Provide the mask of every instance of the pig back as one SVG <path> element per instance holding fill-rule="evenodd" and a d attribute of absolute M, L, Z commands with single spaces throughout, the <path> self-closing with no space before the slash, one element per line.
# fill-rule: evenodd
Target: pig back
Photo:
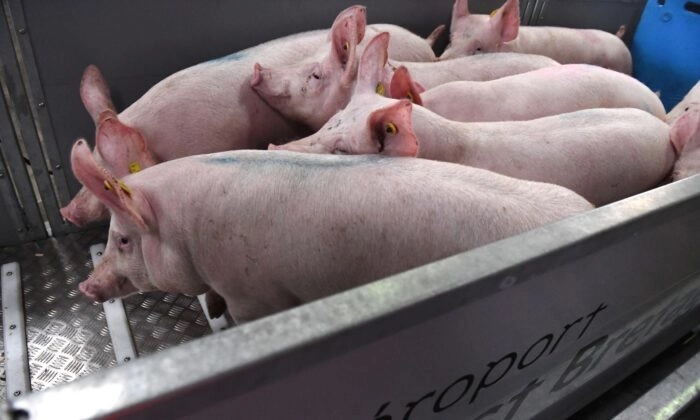
<path fill-rule="evenodd" d="M 303 132 L 298 125 L 288 121 L 266 104 L 248 85 L 256 60 L 281 66 L 293 63 L 313 53 L 326 42 L 326 30 L 316 30 L 293 35 L 274 40 L 181 70 L 163 79 L 119 115 L 120 120 L 137 129 L 144 135 L 151 152 L 160 162 L 190 155 L 245 148 L 259 148 L 279 139 L 287 139 Z"/>
<path fill-rule="evenodd" d="M 622 40 L 613 34 L 595 29 L 576 29 L 561 27 L 537 26 L 521 26 L 515 40 L 503 44 L 502 51 L 517 52 L 545 55 L 552 58 L 562 64 L 582 63 L 596 65 L 628 74 L 632 74 L 632 60 L 631 53 Z"/>
<path fill-rule="evenodd" d="M 151 203 L 154 212 L 160 215 L 159 231 L 182 244 L 201 271 L 203 281 L 228 300 L 229 307 L 245 308 L 238 313 L 239 319 L 251 319 L 442 258 L 590 209 L 590 204 L 569 190 L 553 185 L 517 180 L 479 169 L 418 159 L 371 156 L 326 156 L 277 151 L 238 151 L 186 158 L 165 163 L 144 171 L 142 175 L 153 173 L 152 182 L 143 185 L 154 199 Z"/>

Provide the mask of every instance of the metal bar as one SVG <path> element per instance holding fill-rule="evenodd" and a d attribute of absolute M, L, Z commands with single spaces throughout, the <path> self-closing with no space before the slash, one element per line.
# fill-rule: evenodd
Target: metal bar
<path fill-rule="evenodd" d="M 121 364 L 137 359 L 137 354 L 132 334 L 130 330 L 128 321 L 121 298 L 117 298 L 103 303 L 104 310 L 108 327 L 112 341 L 116 361 Z M 90 251 L 93 267 L 97 266 L 103 254 L 105 248 L 105 244 L 97 244 L 90 247 Z"/>
<path fill-rule="evenodd" d="M 225 314 L 217 318 L 211 318 L 209 314 L 208 307 L 206 303 L 205 293 L 197 296 L 203 311 L 212 330 L 214 332 L 220 331 L 226 329 L 228 326 L 228 322 L 226 319 Z"/>
<path fill-rule="evenodd" d="M 3 0 L 2 2 L 6 21 L 17 59 L 12 65 L 7 65 L 8 79 L 14 82 L 9 92 L 15 107 L 19 124 L 19 137 L 26 152 L 42 206 L 52 231 L 59 233 L 69 232 L 75 230 L 61 219 L 51 177 L 52 171 L 47 165 L 44 153 L 44 148 L 48 142 L 43 141 L 42 132 L 38 130 L 36 114 L 38 109 L 45 106 L 42 98 L 40 86 L 30 47 L 28 36 L 20 3 L 15 0 Z"/>
<path fill-rule="evenodd" d="M 13 400 L 25 394 L 29 393 L 30 389 L 28 356 L 26 339 L 20 268 L 17 262 L 5 264 L 1 267 L 2 289 L 3 326 L 4 336 L 6 384 L 7 400 Z"/>
<path fill-rule="evenodd" d="M 0 67 L 0 83 L 2 90 L 0 105 L 0 147 L 2 156 L 6 160 L 7 166 L 0 177 L 3 184 L 3 194 L 7 200 L 6 204 L 14 203 L 13 209 L 7 212 L 16 215 L 12 218 L 15 222 L 13 235 L 18 239 L 13 241 L 9 236 L 3 236 L 0 242 L 0 246 L 10 245 L 10 242 L 37 240 L 47 236 L 41 215 L 18 143 L 14 125 L 11 116 L 16 115 L 14 106 L 9 93 L 16 89 L 15 85 L 10 86 L 9 80 L 15 80 L 6 74 L 5 69 L 15 66 L 15 57 L 8 29 L 5 23 L 4 9 L 0 8 L 0 61 L 5 64 Z M 14 195 L 15 199 L 10 199 L 9 194 Z M 9 99 L 9 103 L 5 102 Z"/>
<path fill-rule="evenodd" d="M 648 419 L 665 420 L 674 418 L 692 403 L 696 399 L 700 397 L 700 352 L 687 361 L 614 418 L 614 420 L 632 420 L 648 418 Z"/>

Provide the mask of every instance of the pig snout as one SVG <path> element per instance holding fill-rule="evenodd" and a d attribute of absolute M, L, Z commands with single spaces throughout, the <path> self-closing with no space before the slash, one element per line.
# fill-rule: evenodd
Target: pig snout
<path fill-rule="evenodd" d="M 282 80 L 282 78 L 275 75 L 271 69 L 264 68 L 258 63 L 256 63 L 250 83 L 251 87 L 264 97 L 273 98 L 281 98 L 290 96 L 289 80 Z"/>
<path fill-rule="evenodd" d="M 60 213 L 63 219 L 79 227 L 84 226 L 85 222 L 84 218 L 76 208 L 76 207 L 73 201 L 66 206 L 59 209 Z"/>
<path fill-rule="evenodd" d="M 102 303 L 108 300 L 102 289 L 90 279 L 84 281 L 79 284 L 79 290 L 87 297 L 99 303 Z"/>
<path fill-rule="evenodd" d="M 98 265 L 97 269 L 84 281 L 79 284 L 79 290 L 87 297 L 101 303 L 111 299 L 126 296 L 138 291 L 138 290 L 127 277 L 108 272 Z"/>

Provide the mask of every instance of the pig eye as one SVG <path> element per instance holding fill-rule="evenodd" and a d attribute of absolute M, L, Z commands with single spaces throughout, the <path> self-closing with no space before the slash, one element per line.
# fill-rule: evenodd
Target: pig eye
<path fill-rule="evenodd" d="M 689 106 L 685 108 L 684 111 L 685 112 L 689 110 L 691 108 Z"/>
<path fill-rule="evenodd" d="M 120 240 L 120 244 L 123 245 L 128 245 L 129 243 L 129 239 L 126 237 L 121 237 Z"/>
<path fill-rule="evenodd" d="M 319 75 L 315 72 L 311 74 L 313 75 L 312 76 L 316 79 L 318 79 L 316 80 L 320 79 L 320 75 Z"/>
<path fill-rule="evenodd" d="M 387 123 L 385 131 L 386 131 L 386 133 L 394 135 L 397 134 L 398 130 L 398 129 L 395 124 L 394 124 L 390 122 L 388 123 Z"/>

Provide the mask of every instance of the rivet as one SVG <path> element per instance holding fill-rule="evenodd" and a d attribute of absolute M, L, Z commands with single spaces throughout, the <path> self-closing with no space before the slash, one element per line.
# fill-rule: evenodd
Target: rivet
<path fill-rule="evenodd" d="M 22 228 L 17 228 L 16 231 L 21 233 L 23 230 Z"/>
<path fill-rule="evenodd" d="M 7 272 L 6 273 L 7 276 L 12 276 L 13 274 L 13 272 L 11 271 L 9 271 Z"/>
<path fill-rule="evenodd" d="M 99 251 L 95 254 L 98 256 L 102 256 L 102 251 Z"/>
<path fill-rule="evenodd" d="M 12 394 L 16 397 L 20 396 L 21 395 L 21 391 L 16 391 Z"/>
<path fill-rule="evenodd" d="M 667 12 L 662 15 L 661 20 L 664 22 L 668 22 L 672 20 L 672 14 Z"/>
<path fill-rule="evenodd" d="M 15 324 L 11 324 L 9 328 L 12 330 L 16 329 L 16 325 Z"/>
<path fill-rule="evenodd" d="M 56 164 L 55 167 L 55 169 L 61 169 L 62 165 L 60 164 Z"/>
<path fill-rule="evenodd" d="M 506 276 L 501 282 L 499 286 L 501 289 L 505 289 L 511 287 L 517 282 L 517 278 L 514 276 Z"/>
<path fill-rule="evenodd" d="M 41 101 L 43 102 L 39 102 L 38 105 L 38 106 L 43 108 L 44 106 L 45 108 L 45 102 Z"/>
<path fill-rule="evenodd" d="M 124 362 L 128 362 L 132 359 L 129 357 L 125 357 L 124 360 Z"/>
<path fill-rule="evenodd" d="M 116 301 L 114 299 L 110 299 L 109 302 L 111 304 L 112 304 Z"/>
<path fill-rule="evenodd" d="M 26 33 L 26 29 L 24 27 L 20 27 L 19 29 L 18 27 L 18 31 L 20 34 L 24 34 Z"/>
<path fill-rule="evenodd" d="M 4 172 L 0 172 L 0 178 L 4 177 Z"/>

